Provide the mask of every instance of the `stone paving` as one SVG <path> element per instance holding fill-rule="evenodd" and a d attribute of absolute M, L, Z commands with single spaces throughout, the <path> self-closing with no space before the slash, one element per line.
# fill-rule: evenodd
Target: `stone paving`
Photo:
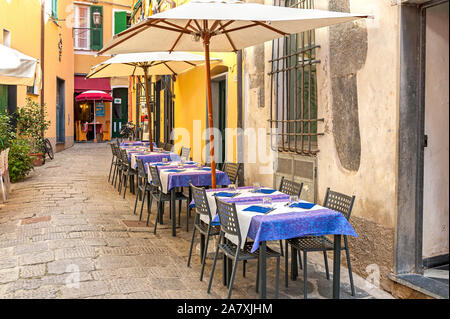
<path fill-rule="evenodd" d="M 160 226 L 156 235 L 147 227 L 135 222 L 140 218 L 133 214 L 135 196 L 128 192 L 124 200 L 107 180 L 111 156 L 109 144 L 84 143 L 56 154 L 56 158 L 37 168 L 22 182 L 14 184 L 6 204 L 0 204 L 0 298 L 225 298 L 228 290 L 222 284 L 222 262 L 218 263 L 211 293 L 206 293 L 211 269 L 212 259 L 207 259 L 204 281 L 199 282 L 200 264 L 197 246 L 190 269 L 186 265 L 188 252 L 192 233 L 185 230 L 185 211 L 182 211 L 181 228 L 177 228 L 177 237 L 172 237 L 168 217 L 168 208 L 166 204 L 165 225 Z M 308 298 L 331 298 L 332 281 L 325 278 L 322 254 L 310 254 L 308 269 Z M 232 298 L 258 298 L 255 288 L 256 262 L 249 262 L 246 277 L 242 277 L 242 266 L 237 273 Z M 284 261 L 282 260 L 280 279 L 280 298 L 303 298 L 303 286 L 302 275 L 295 281 L 290 281 L 288 289 L 284 287 Z M 355 275 L 357 298 L 392 298 L 388 293 L 373 287 L 368 287 L 363 279 Z M 275 261 L 268 261 L 268 297 L 273 296 Z M 347 269 L 342 267 L 342 298 L 350 298 Z M 155 205 L 152 210 L 151 221 L 154 222 Z"/>

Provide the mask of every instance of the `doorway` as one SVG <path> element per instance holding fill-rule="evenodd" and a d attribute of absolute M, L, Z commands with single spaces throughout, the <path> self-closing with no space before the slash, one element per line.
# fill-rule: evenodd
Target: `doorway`
<path fill-rule="evenodd" d="M 128 88 L 115 88 L 111 90 L 113 94 L 112 113 L 112 137 L 115 138 L 120 137 L 120 133 L 122 126 L 128 122 Z"/>
<path fill-rule="evenodd" d="M 65 143 L 65 81 L 57 77 L 56 96 L 56 143 Z"/>
<path fill-rule="evenodd" d="M 423 228 L 422 253 L 425 269 L 425 275 L 427 275 L 427 266 L 436 267 L 446 266 L 446 277 L 448 285 L 449 221 L 449 82 L 449 2 L 426 8 L 425 17 L 425 82 L 424 130 L 425 136 L 423 171 Z M 432 273 L 438 274 L 437 270 Z"/>
<path fill-rule="evenodd" d="M 227 73 L 223 73 L 216 76 L 211 79 L 212 106 L 213 114 L 213 122 L 215 130 L 214 141 L 215 159 L 216 163 L 224 163 L 226 159 L 226 137 L 225 133 L 227 120 Z M 205 149 L 206 155 L 205 153 L 206 162 L 210 162 L 209 146 Z M 208 113 L 206 110 L 206 122 L 208 125 Z M 207 141 L 209 141 L 209 131 L 207 134 Z"/>

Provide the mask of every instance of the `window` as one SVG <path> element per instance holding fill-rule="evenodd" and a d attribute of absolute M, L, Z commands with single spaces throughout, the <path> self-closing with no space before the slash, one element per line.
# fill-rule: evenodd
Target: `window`
<path fill-rule="evenodd" d="M 90 10 L 89 6 L 79 6 L 75 6 L 74 29 L 74 49 L 89 50 L 90 48 Z"/>
<path fill-rule="evenodd" d="M 272 144 L 273 149 L 280 152 L 291 152 L 306 155 L 314 155 L 318 152 L 317 141 L 317 136 L 324 134 L 317 132 L 317 123 L 324 120 L 317 118 L 317 91 L 316 64 L 320 62 L 316 58 L 315 49 L 319 47 L 315 42 L 315 36 L 314 29 L 279 39 L 273 41 L 271 68 L 271 110 L 270 114 L 271 134 L 277 137 L 277 145 Z M 274 4 L 307 9 L 312 9 L 314 5 L 314 0 L 274 0 Z"/>
<path fill-rule="evenodd" d="M 101 23 L 100 26 L 95 26 L 94 23 L 94 13 L 99 13 L 103 18 L 103 7 L 101 6 L 91 6 L 90 9 L 90 22 L 91 26 L 90 39 L 90 44 L 91 50 L 100 50 L 103 46 L 103 19 L 101 19 Z"/>
<path fill-rule="evenodd" d="M 125 30 L 130 27 L 131 14 L 126 12 L 127 11 L 117 11 L 115 12 L 114 13 L 114 34 L 117 34 Z"/>

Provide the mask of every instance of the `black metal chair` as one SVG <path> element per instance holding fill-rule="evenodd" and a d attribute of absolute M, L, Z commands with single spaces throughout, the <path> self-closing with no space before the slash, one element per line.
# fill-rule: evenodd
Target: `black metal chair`
<path fill-rule="evenodd" d="M 112 155 L 111 163 L 110 168 L 108 179 L 108 182 L 110 182 L 111 178 L 111 174 L 114 166 L 114 170 L 115 168 L 116 162 L 117 160 L 115 150 L 115 145 L 112 143 L 110 143 L 110 144 Z"/>
<path fill-rule="evenodd" d="M 192 252 L 196 231 L 197 229 L 200 234 L 205 236 L 205 247 L 203 251 L 202 250 L 201 261 L 202 266 L 201 268 L 200 281 L 202 281 L 204 272 L 204 268 L 206 257 L 208 250 L 208 246 L 210 237 L 219 235 L 220 229 L 220 222 L 212 222 L 211 214 L 205 189 L 196 187 L 190 183 L 191 192 L 195 203 L 196 214 L 195 215 L 193 232 L 192 237 L 188 259 L 187 266 L 190 267 L 190 263 Z M 206 216 L 209 222 L 205 223 L 201 220 L 201 216 Z"/>
<path fill-rule="evenodd" d="M 185 160 L 189 160 L 190 158 L 189 159 L 191 149 L 186 147 L 182 147 L 180 152 L 180 156 L 181 158 L 185 158 Z"/>
<path fill-rule="evenodd" d="M 158 221 L 161 221 L 162 215 L 164 211 L 164 203 L 167 202 L 171 203 L 171 193 L 166 194 L 162 192 L 162 187 L 158 169 L 155 165 L 149 165 L 150 172 L 152 177 L 152 189 L 153 189 L 150 201 L 150 208 L 148 212 L 147 221 L 147 225 L 148 225 L 150 213 L 151 211 L 152 199 L 156 200 L 158 208 L 158 212 L 156 216 L 154 228 L 154 232 L 156 235 L 156 232 Z M 178 201 L 180 202 L 179 207 L 179 217 L 181 213 L 181 201 L 186 201 L 187 205 L 187 213 L 189 208 L 189 204 L 188 197 L 181 192 L 175 192 L 175 202 Z M 180 226 L 180 218 L 177 219 Z M 187 215 L 187 223 L 188 221 L 188 213 Z"/>
<path fill-rule="evenodd" d="M 119 146 L 115 145 L 115 148 L 117 160 L 116 171 L 114 176 L 113 174 L 113 184 L 115 188 L 117 186 L 117 190 L 119 190 L 119 186 L 122 179 L 122 175 L 123 167 L 125 166 L 123 162 L 122 150 Z M 118 179 L 119 181 L 119 185 L 117 185 L 117 181 Z"/>
<path fill-rule="evenodd" d="M 234 203 L 229 204 L 220 200 L 216 197 L 216 208 L 219 215 L 220 223 L 220 231 L 209 284 L 207 292 L 210 293 L 212 283 L 216 264 L 219 250 L 221 250 L 226 256 L 234 261 L 229 286 L 228 299 L 231 297 L 232 289 L 236 271 L 239 261 L 245 261 L 254 259 L 258 259 L 259 254 L 259 250 L 251 254 L 251 250 L 253 243 L 245 243 L 243 249 L 239 248 L 241 247 L 242 240 L 240 232 L 240 228 L 235 205 Z M 276 294 L 275 298 L 278 298 L 279 284 L 280 258 L 281 254 L 267 247 L 266 258 L 277 258 L 276 281 Z M 224 241 L 225 234 L 235 236 L 239 239 L 237 245 Z M 256 290 L 259 290 L 259 260 L 257 275 Z"/>
<path fill-rule="evenodd" d="M 153 190 L 153 187 L 151 183 L 149 183 L 147 174 L 146 173 L 144 164 L 141 159 L 137 159 L 137 184 L 138 184 L 137 188 L 135 205 L 134 210 L 134 214 L 136 214 L 136 211 L 138 199 L 142 200 L 140 211 L 140 215 L 139 220 L 142 220 L 142 215 L 144 203 L 147 197 L 147 206 L 148 212 L 150 209 L 150 204 L 151 194 Z"/>
<path fill-rule="evenodd" d="M 118 168 L 120 165 L 120 155 L 118 151 L 119 149 L 116 145 L 115 143 L 110 143 L 111 148 L 112 152 L 112 158 L 109 176 L 107 181 L 112 183 L 110 184 L 114 184 L 114 182 L 118 169 Z M 112 177 L 111 175 L 112 172 Z"/>
<path fill-rule="evenodd" d="M 120 196 L 122 190 L 122 186 L 124 186 L 124 190 L 123 197 L 125 199 L 126 192 L 128 185 L 128 180 L 130 184 L 130 190 L 133 194 L 134 192 L 134 176 L 136 175 L 136 171 L 132 168 L 129 160 L 127 154 L 126 150 L 121 150 L 122 158 L 122 173 L 121 178 L 119 182 L 119 194 Z"/>
<path fill-rule="evenodd" d="M 295 249 L 303 252 L 304 293 L 304 298 L 307 299 L 307 252 L 323 252 L 326 274 L 328 280 L 329 278 L 329 272 L 327 255 L 327 251 L 334 251 L 334 242 L 323 236 L 305 236 L 307 237 L 302 237 L 290 239 L 287 241 L 290 246 Z M 332 191 L 328 187 L 327 190 L 323 206 L 343 214 L 347 220 L 349 220 L 355 199 L 355 196 L 350 196 L 340 193 Z M 347 236 L 343 234 L 344 244 L 340 249 L 346 251 L 347 262 L 352 296 L 354 296 L 355 292 L 351 267 L 349 249 Z"/>
<path fill-rule="evenodd" d="M 222 169 L 228 176 L 232 184 L 235 184 L 238 177 L 239 171 L 241 169 L 242 163 L 233 163 L 225 162 L 222 167 Z"/>
<path fill-rule="evenodd" d="M 167 151 L 172 152 L 174 148 L 174 145 L 170 143 L 165 143 L 164 146 L 164 150 Z"/>
<path fill-rule="evenodd" d="M 157 142 L 157 147 L 162 149 L 163 147 L 164 149 L 164 143 L 160 141 Z"/>

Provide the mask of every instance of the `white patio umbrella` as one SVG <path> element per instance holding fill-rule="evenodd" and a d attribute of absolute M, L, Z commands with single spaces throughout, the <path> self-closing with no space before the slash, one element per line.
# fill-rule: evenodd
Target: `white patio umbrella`
<path fill-rule="evenodd" d="M 16 50 L 6 46 L 0 44 L 0 84 L 13 85 L 22 85 L 33 86 L 35 79 L 35 75 L 38 75 L 37 71 L 38 60 L 32 57 L 26 55 Z"/>
<path fill-rule="evenodd" d="M 290 8 L 237 1 L 205 0 L 192 0 L 191 2 L 151 16 L 115 36 L 99 53 L 115 54 L 148 51 L 199 51 L 204 50 L 206 63 L 206 75 L 208 110 L 208 122 L 210 130 L 210 152 L 212 175 L 212 187 L 216 187 L 211 87 L 209 51 L 224 52 L 231 52 L 291 34 L 295 34 L 304 31 L 369 17 L 367 15 L 325 11 L 321 10 Z"/>
<path fill-rule="evenodd" d="M 144 52 L 124 54 L 119 54 L 91 68 L 90 73 L 85 77 L 90 78 L 102 78 L 116 76 L 124 76 L 143 75 L 145 78 L 145 88 L 147 112 L 149 117 L 149 140 L 152 141 L 152 133 L 151 116 L 148 86 L 148 75 L 177 75 L 198 65 L 205 63 L 205 59 L 203 55 L 195 54 L 184 52 L 165 52 Z M 153 152 L 153 143 L 150 143 L 150 148 Z"/>

